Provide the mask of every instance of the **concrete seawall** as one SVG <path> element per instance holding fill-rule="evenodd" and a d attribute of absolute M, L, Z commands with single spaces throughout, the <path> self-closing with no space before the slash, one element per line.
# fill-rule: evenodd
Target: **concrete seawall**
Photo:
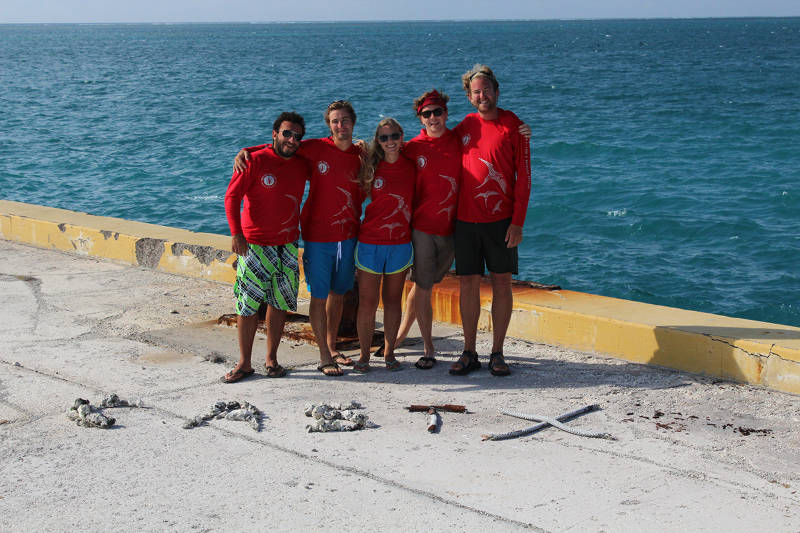
<path fill-rule="evenodd" d="M 786 392 L 800 393 L 800 328 L 665 307 L 565 290 L 553 291 L 515 286 L 514 308 L 508 335 L 528 340 L 605 354 L 635 362 L 652 364 L 759 385 Z M 229 237 L 87 214 L 66 210 L 0 200 L 0 238 L 41 247 L 112 260 L 166 272 L 231 283 L 235 276 Z M 457 278 L 447 278 L 434 289 L 434 319 L 441 322 L 460 323 Z M 481 329 L 491 329 L 491 290 L 487 283 L 482 289 Z M 301 283 L 301 297 L 309 296 Z"/>

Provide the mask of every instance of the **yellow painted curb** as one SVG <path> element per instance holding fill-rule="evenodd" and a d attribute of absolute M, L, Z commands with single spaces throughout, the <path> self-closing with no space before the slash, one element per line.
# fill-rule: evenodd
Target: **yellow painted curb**
<path fill-rule="evenodd" d="M 511 337 L 609 355 L 640 363 L 647 363 L 759 385 L 786 392 L 800 393 L 800 328 L 727 317 L 563 290 L 549 291 L 521 286 L 514 286 L 514 308 L 508 333 Z M 166 272 L 231 283 L 235 278 L 229 237 L 185 230 L 9 201 L 0 201 L 0 238 L 96 257 L 101 257 Z M 460 324 L 458 279 L 448 277 L 433 290 L 434 320 Z M 487 282 L 482 287 L 480 328 L 491 330 L 491 289 Z M 309 296 L 301 279 L 301 297 Z"/>

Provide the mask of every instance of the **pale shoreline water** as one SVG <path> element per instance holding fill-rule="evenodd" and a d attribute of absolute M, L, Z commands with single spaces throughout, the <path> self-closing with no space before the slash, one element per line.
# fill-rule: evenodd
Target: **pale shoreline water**
<path fill-rule="evenodd" d="M 800 141 L 800 113 L 796 105 L 800 75 L 800 18 L 751 19 L 621 20 L 515 22 L 82 25 L 0 26 L 0 76 L 8 109 L 0 119 L 0 160 L 2 198 L 215 233 L 226 234 L 222 200 L 232 157 L 239 148 L 267 141 L 273 115 L 284 108 L 295 108 L 306 116 L 311 137 L 325 134 L 320 110 L 332 99 L 350 97 L 360 115 L 355 134 L 364 138 L 381 115 L 397 116 L 410 138 L 417 130 L 409 101 L 432 84 L 451 94 L 451 126 L 470 110 L 457 83 L 459 75 L 478 59 L 495 67 L 501 82 L 501 104 L 533 125 L 533 191 L 521 254 L 520 278 L 558 284 L 568 289 L 783 324 L 800 325 L 800 278 L 795 267 L 800 261 L 800 165 L 794 148 Z M 288 45 L 284 56 L 272 55 L 275 39 Z M 341 83 L 335 76 L 360 80 L 355 84 Z"/>

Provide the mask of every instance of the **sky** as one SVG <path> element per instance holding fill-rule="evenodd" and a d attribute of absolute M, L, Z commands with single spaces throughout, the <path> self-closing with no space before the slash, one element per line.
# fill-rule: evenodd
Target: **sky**
<path fill-rule="evenodd" d="M 255 2 L 242 0 L 144 0 L 125 1 L 105 0 L 0 0 L 0 23 L 201 22 L 239 22 L 394 20 L 450 20 L 648 18 L 742 17 L 773 17 L 800 16 L 800 1 L 796 0 L 440 0 L 433 2 L 417 2 L 369 0 L 309 0 L 272 2 L 268 1 Z"/>

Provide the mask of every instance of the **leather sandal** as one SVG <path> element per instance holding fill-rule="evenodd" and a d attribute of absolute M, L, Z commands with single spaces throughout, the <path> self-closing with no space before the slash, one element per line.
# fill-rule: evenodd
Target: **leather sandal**
<path fill-rule="evenodd" d="M 473 371 L 481 368 L 481 364 L 478 359 L 478 354 L 475 352 L 465 350 L 460 357 L 449 369 L 449 373 L 453 375 L 466 375 Z"/>
<path fill-rule="evenodd" d="M 502 352 L 493 352 L 490 356 L 490 360 L 488 366 L 490 371 L 492 375 L 497 376 L 507 376 L 511 373 L 509 367 L 505 362 L 504 357 Z"/>

